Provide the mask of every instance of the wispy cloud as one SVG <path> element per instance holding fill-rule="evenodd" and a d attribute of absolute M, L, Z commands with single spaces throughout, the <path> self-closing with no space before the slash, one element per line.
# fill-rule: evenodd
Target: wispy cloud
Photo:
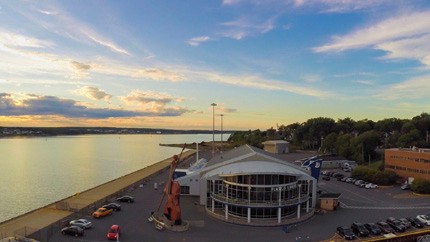
<path fill-rule="evenodd" d="M 333 41 L 328 44 L 314 48 L 314 51 L 319 52 L 336 52 L 372 46 L 376 46 L 385 42 L 390 41 L 419 36 L 430 33 L 430 11 L 425 12 L 411 13 L 406 15 L 393 17 L 370 26 L 358 30 L 346 35 L 333 37 Z"/>
<path fill-rule="evenodd" d="M 356 83 L 364 85 L 373 85 L 374 83 L 373 81 L 369 80 L 355 80 L 351 82 Z"/>
<path fill-rule="evenodd" d="M 307 3 L 316 3 L 324 7 L 323 11 L 328 12 L 336 12 L 340 13 L 347 12 L 352 12 L 356 11 L 369 9 L 385 5 L 394 1 L 389 0 L 376 0 L 378 1 L 372 0 L 295 0 L 295 2 L 300 2 L 302 6 Z"/>
<path fill-rule="evenodd" d="M 134 90 L 126 96 L 119 98 L 123 101 L 129 106 L 138 106 L 140 110 L 142 110 L 160 113 L 166 110 L 181 110 L 186 111 L 186 109 L 179 107 L 165 107 L 169 104 L 172 104 L 182 102 L 183 98 L 178 97 L 174 97 L 166 93 L 159 93 L 151 91 L 146 91 Z"/>
<path fill-rule="evenodd" d="M 147 116 L 151 117 L 158 116 L 179 116 L 186 112 L 186 109 L 175 107 L 165 109 L 161 112 L 142 111 L 138 111 L 119 109 L 97 108 L 90 108 L 72 99 L 65 99 L 53 96 L 42 96 L 31 94 L 27 94 L 24 98 L 20 99 L 15 98 L 11 93 L 0 93 L 0 116 L 12 116 L 35 115 L 54 115 L 71 118 L 101 119 L 123 117 L 142 117 Z"/>
<path fill-rule="evenodd" d="M 224 75 L 219 73 L 213 72 L 203 72 L 194 72 L 190 74 L 193 78 L 207 80 L 211 82 L 242 87 L 247 88 L 264 90 L 275 91 L 281 91 L 293 93 L 304 96 L 311 96 L 321 98 L 326 98 L 334 95 L 332 93 L 327 91 L 319 90 L 315 88 L 301 85 L 296 85 L 291 82 L 276 80 L 272 80 L 261 77 L 257 75 L 246 75 L 234 76 Z"/>
<path fill-rule="evenodd" d="M 210 40 L 210 37 L 208 36 L 199 36 L 201 37 L 196 37 L 192 38 L 187 41 L 189 45 L 193 46 L 197 46 L 204 42 L 206 42 Z"/>
<path fill-rule="evenodd" d="M 226 22 L 220 24 L 225 28 L 218 34 L 224 37 L 232 38 L 238 40 L 242 39 L 249 36 L 254 36 L 260 34 L 266 33 L 270 31 L 275 27 L 275 22 L 274 24 L 276 18 L 271 18 L 262 22 L 257 22 L 259 21 L 255 19 L 245 18 L 241 18 L 234 21 Z"/>
<path fill-rule="evenodd" d="M 131 54 L 124 48 L 115 43 L 115 42 L 97 31 L 86 23 L 79 20 L 73 17 L 66 12 L 52 6 L 50 6 L 49 10 L 33 9 L 32 8 L 28 9 L 27 8 L 17 9 L 21 14 L 48 31 L 52 32 L 61 36 L 67 38 L 80 42 L 85 41 L 93 43 L 107 48 L 114 52 L 127 55 Z"/>
<path fill-rule="evenodd" d="M 112 97 L 112 95 L 107 93 L 104 91 L 96 87 L 85 86 L 75 92 L 86 97 L 93 100 L 102 100 L 109 101 Z"/>
<path fill-rule="evenodd" d="M 183 80 L 182 76 L 176 72 L 169 71 L 157 68 L 148 68 L 146 69 L 138 69 L 134 71 L 131 75 L 132 77 L 137 78 L 148 78 L 154 80 L 165 80 L 174 82 Z"/>
<path fill-rule="evenodd" d="M 408 99 L 430 98 L 430 76 L 420 76 L 403 82 L 394 84 L 386 87 L 378 93 L 375 97 L 387 100 Z"/>
<path fill-rule="evenodd" d="M 10 48 L 14 47 L 19 48 L 47 48 L 53 46 L 53 43 L 52 43 L 48 41 L 39 39 L 29 36 L 21 34 L 11 32 L 3 30 L 0 29 L 0 47 L 2 44 L 3 48 Z M 1 51 L 1 46 L 0 49 Z"/>
<path fill-rule="evenodd" d="M 352 49 L 364 48 L 368 47 L 381 50 L 388 52 L 385 58 L 390 59 L 416 59 L 425 65 L 430 66 L 430 11 L 416 12 L 390 18 L 347 34 L 343 36 L 334 36 L 332 42 L 312 49 L 317 53 L 326 52 L 339 52 Z"/>
<path fill-rule="evenodd" d="M 302 75 L 301 79 L 308 83 L 315 83 L 321 81 L 322 77 L 316 74 L 308 74 L 303 76 Z"/>

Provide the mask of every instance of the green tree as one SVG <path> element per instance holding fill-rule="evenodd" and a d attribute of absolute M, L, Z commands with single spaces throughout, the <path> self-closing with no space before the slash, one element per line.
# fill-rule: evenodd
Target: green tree
<path fill-rule="evenodd" d="M 336 142 L 336 153 L 339 155 L 344 157 L 348 159 L 351 159 L 352 155 L 351 144 L 352 136 L 349 134 L 338 135 Z"/>
<path fill-rule="evenodd" d="M 354 138 L 352 142 L 353 146 L 352 150 L 354 159 L 360 163 L 365 163 L 363 162 L 368 161 L 369 157 L 373 157 L 375 156 L 374 152 L 376 147 L 380 144 L 380 140 L 378 135 L 377 135 L 375 131 L 367 131 Z"/>

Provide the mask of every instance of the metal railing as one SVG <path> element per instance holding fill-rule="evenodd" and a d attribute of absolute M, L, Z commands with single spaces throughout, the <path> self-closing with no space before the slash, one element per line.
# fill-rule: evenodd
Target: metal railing
<path fill-rule="evenodd" d="M 282 207 L 298 205 L 308 201 L 310 197 L 309 195 L 305 194 L 301 195 L 300 198 L 296 198 L 285 200 L 280 200 L 282 201 L 276 200 L 267 201 L 257 200 L 253 200 L 237 198 L 228 198 L 222 195 L 218 194 L 211 194 L 212 199 L 219 202 L 227 204 L 243 206 L 245 205 L 249 207 Z"/>

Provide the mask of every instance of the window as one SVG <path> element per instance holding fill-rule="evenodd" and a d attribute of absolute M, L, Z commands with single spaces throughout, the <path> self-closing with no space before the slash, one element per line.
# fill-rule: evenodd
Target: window
<path fill-rule="evenodd" d="M 180 186 L 180 193 L 183 194 L 190 194 L 190 187 L 188 186 Z"/>

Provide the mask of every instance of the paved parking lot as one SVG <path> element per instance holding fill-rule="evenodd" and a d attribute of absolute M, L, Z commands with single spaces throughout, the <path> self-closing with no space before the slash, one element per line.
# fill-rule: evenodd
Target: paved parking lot
<path fill-rule="evenodd" d="M 319 189 L 329 192 L 342 193 L 341 200 L 342 207 L 336 211 L 314 216 L 303 223 L 287 227 L 253 227 L 230 224 L 214 219 L 206 215 L 204 208 L 197 203 L 197 197 L 181 197 L 182 217 L 190 223 L 190 230 L 179 233 L 165 230 L 161 231 L 156 230 L 153 224 L 147 221 L 150 213 L 158 208 L 162 194 L 162 188 L 154 189 L 154 182 L 160 183 L 166 180 L 167 172 L 161 174 L 156 176 L 147 184 L 132 191 L 131 195 L 135 197 L 135 202 L 130 204 L 122 204 L 122 211 L 116 212 L 110 216 L 99 219 L 87 218 L 93 222 L 93 228 L 86 231 L 84 237 L 62 236 L 58 230 L 49 241 L 53 242 L 64 241 L 106 241 L 106 234 L 111 224 L 117 224 L 121 226 L 123 231 L 119 241 L 168 241 L 198 242 L 221 241 L 245 241 L 249 242 L 274 241 L 320 241 L 334 238 L 337 226 L 350 225 L 354 222 L 377 222 L 391 216 L 400 218 L 414 216 L 421 214 L 430 214 L 430 197 L 413 196 L 409 191 L 403 191 L 398 187 L 393 187 L 374 189 L 361 188 L 332 179 L 328 181 L 320 180 Z"/>

